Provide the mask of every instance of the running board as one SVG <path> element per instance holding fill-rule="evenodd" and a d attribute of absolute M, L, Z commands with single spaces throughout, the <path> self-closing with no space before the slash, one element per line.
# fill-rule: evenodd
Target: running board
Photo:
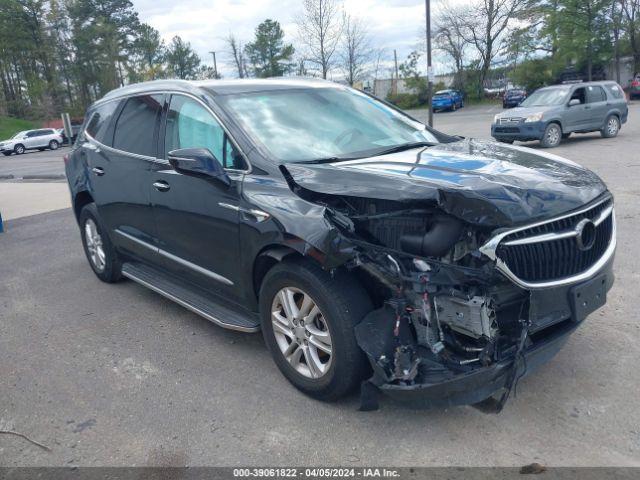
<path fill-rule="evenodd" d="M 249 311 L 241 312 L 222 305 L 204 291 L 199 292 L 200 288 L 189 286 L 154 268 L 140 263 L 125 263 L 122 267 L 122 275 L 154 291 L 212 322 L 224 328 L 244 332 L 256 332 L 260 330 L 260 324 L 258 315 Z"/>

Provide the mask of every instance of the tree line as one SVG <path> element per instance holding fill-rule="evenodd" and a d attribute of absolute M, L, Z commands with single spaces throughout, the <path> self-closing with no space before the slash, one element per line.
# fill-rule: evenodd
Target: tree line
<path fill-rule="evenodd" d="M 142 21 L 130 0 L 0 0 L 0 114 L 39 119 L 57 117 L 63 110 L 81 116 L 87 106 L 111 90 L 130 83 L 164 78 L 203 79 L 221 77 L 213 67 L 204 63 L 188 41 L 177 35 L 167 44 L 156 29 Z M 369 33 L 362 20 L 346 13 L 340 0 L 303 0 L 300 14 L 295 18 L 297 46 L 285 41 L 285 34 L 278 21 L 267 19 L 257 26 L 252 39 L 242 39 L 231 33 L 224 39 L 225 53 L 234 67 L 234 75 L 241 78 L 289 75 L 316 75 L 325 78 L 332 72 L 344 77 L 351 84 L 362 79 L 377 60 L 376 71 L 380 63 L 381 54 L 372 47 Z M 212 44 L 221 40 L 212 36 Z"/>
<path fill-rule="evenodd" d="M 471 0 L 466 3 L 450 3 L 445 0 L 435 23 L 434 35 L 435 45 L 448 59 L 455 74 L 455 83 L 477 95 L 482 95 L 490 71 L 501 73 L 515 84 L 531 89 L 572 77 L 587 80 L 601 79 L 605 76 L 609 65 L 614 65 L 614 80 L 620 81 L 620 61 L 623 56 L 632 56 L 635 72 L 640 72 L 640 0 Z"/>

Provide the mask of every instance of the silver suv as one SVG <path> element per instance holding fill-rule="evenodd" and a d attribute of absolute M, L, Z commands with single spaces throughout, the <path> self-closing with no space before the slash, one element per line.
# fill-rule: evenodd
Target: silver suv
<path fill-rule="evenodd" d="M 23 131 L 16 134 L 10 139 L 6 140 L 0 142 L 0 151 L 3 155 L 7 156 L 13 153 L 17 154 L 21 154 L 30 149 L 34 149 L 43 150 L 47 149 L 56 150 L 63 142 L 62 136 L 53 128 L 42 129 Z"/>
<path fill-rule="evenodd" d="M 506 143 L 512 143 L 516 140 L 524 141 L 539 140 L 542 147 L 554 147 L 560 144 L 561 140 L 567 138 L 573 133 L 583 133 L 599 131 L 604 138 L 616 137 L 622 125 L 627 121 L 628 108 L 624 92 L 618 84 L 612 81 L 557 85 L 538 89 L 522 102 L 515 109 L 495 115 L 490 134 L 497 140 Z"/>

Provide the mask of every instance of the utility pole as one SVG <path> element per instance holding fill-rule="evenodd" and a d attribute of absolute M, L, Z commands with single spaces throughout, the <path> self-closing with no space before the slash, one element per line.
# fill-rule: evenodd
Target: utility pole
<path fill-rule="evenodd" d="M 426 31 L 427 53 L 427 70 L 428 92 L 428 123 L 431 128 L 433 125 L 433 110 L 432 105 L 433 83 L 432 57 L 431 46 L 431 17 L 430 0 L 425 0 L 426 16 Z"/>
<path fill-rule="evenodd" d="M 394 78 L 392 81 L 392 91 L 394 95 L 397 95 L 398 91 L 398 68 L 397 53 L 395 48 L 394 50 L 394 61 L 395 67 L 394 71 L 395 73 Z"/>
<path fill-rule="evenodd" d="M 214 78 L 218 78 L 217 66 L 216 57 L 216 53 L 217 52 L 213 51 L 208 52 L 211 53 L 213 57 L 214 69 Z"/>

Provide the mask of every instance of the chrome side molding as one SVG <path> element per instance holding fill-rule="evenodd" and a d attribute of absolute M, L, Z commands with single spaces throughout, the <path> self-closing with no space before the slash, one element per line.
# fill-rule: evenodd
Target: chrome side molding
<path fill-rule="evenodd" d="M 115 232 L 119 235 L 139 245 L 157 253 L 162 256 L 182 265 L 190 269 L 226 285 L 233 286 L 233 282 L 225 277 L 184 259 L 152 245 L 129 234 L 119 229 L 115 229 Z"/>

